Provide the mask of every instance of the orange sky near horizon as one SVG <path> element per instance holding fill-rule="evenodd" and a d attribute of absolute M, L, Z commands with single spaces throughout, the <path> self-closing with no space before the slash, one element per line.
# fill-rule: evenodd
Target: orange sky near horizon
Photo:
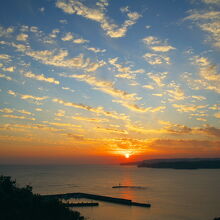
<path fill-rule="evenodd" d="M 0 10 L 0 164 L 7 163 L 49 163 L 106 163 L 115 164 L 153 158 L 198 157 L 220 157 L 220 28 L 220 2 L 215 0 L 181 1 L 147 0 L 54 0 L 48 1 L 42 0 L 14 1 L 2 0 Z"/>

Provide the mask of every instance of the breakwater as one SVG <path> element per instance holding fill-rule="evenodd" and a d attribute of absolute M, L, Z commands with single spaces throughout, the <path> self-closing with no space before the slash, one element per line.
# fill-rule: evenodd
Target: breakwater
<path fill-rule="evenodd" d="M 125 205 L 133 206 L 148 207 L 148 208 L 151 207 L 151 204 L 147 203 L 143 203 L 133 202 L 132 200 L 120 198 L 111 197 L 107 196 L 99 195 L 84 193 L 66 193 L 64 194 L 58 194 L 48 195 L 44 195 L 44 197 L 51 197 L 61 199 L 81 198 L 90 199 L 107 202 L 115 203 Z"/>

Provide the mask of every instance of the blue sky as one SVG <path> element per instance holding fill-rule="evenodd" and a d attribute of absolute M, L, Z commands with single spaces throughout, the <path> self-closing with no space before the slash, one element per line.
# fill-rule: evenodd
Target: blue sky
<path fill-rule="evenodd" d="M 171 0 L 125 0 L 81 0 L 35 1 L 31 0 L 13 1 L 2 0 L 0 11 L 0 83 L 1 87 L 0 94 L 1 103 L 0 110 L 0 150 L 2 159 L 7 162 L 19 161 L 26 157 L 38 159 L 45 155 L 47 159 L 71 156 L 75 158 L 103 156 L 116 157 L 120 155 L 129 154 L 137 157 L 212 156 L 220 155 L 220 111 L 220 84 L 219 61 L 220 39 L 220 0 L 187 0 L 183 1 Z"/>

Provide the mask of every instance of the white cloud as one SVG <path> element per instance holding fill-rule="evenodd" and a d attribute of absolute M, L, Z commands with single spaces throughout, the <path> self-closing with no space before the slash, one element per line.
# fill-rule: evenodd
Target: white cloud
<path fill-rule="evenodd" d="M 152 36 L 149 36 L 147 37 L 142 40 L 146 46 L 150 48 L 152 50 L 156 52 L 170 52 L 168 51 L 176 49 L 175 47 L 168 45 L 166 41 L 163 42 L 156 37 Z"/>
<path fill-rule="evenodd" d="M 59 81 L 54 79 L 55 78 L 49 77 L 48 78 L 43 75 L 44 74 L 38 75 L 37 75 L 31 72 L 28 72 L 24 74 L 25 77 L 30 78 L 37 79 L 35 80 L 43 81 L 55 84 L 57 84 L 57 85 L 61 83 Z"/>
<path fill-rule="evenodd" d="M 21 99 L 32 99 L 37 101 L 41 101 L 47 99 L 47 97 L 39 97 L 31 95 L 23 94 L 21 94 Z"/>
<path fill-rule="evenodd" d="M 151 72 L 147 74 L 149 78 L 153 80 L 157 85 L 157 86 L 162 87 L 165 85 L 163 82 L 166 77 L 167 77 L 168 73 L 169 72 L 163 72 L 159 73 L 155 74 L 157 73 L 151 73 Z"/>
<path fill-rule="evenodd" d="M 9 72 L 13 72 L 15 68 L 12 66 L 10 67 L 1 68 L 4 69 L 2 70 Z"/>
<path fill-rule="evenodd" d="M 214 47 L 220 48 L 220 11 L 214 10 L 216 11 L 211 11 L 205 10 L 207 11 L 201 11 L 193 10 L 189 12 L 190 14 L 189 16 L 184 19 L 187 20 L 192 20 L 200 29 L 208 34 L 208 36 L 207 40 L 212 42 L 210 43 L 212 43 Z M 209 3 L 214 2 L 218 2 L 213 0 L 214 1 L 209 1 Z"/>
<path fill-rule="evenodd" d="M 194 64 L 198 67 L 198 70 L 197 77 L 195 78 L 188 74 L 184 74 L 183 78 L 187 81 L 190 87 L 195 90 L 199 90 L 203 89 L 207 90 L 211 90 L 217 93 L 220 93 L 220 86 L 219 88 L 220 82 L 220 75 L 217 66 L 211 62 L 208 58 L 195 56 L 193 60 L 194 60 Z"/>
<path fill-rule="evenodd" d="M 3 78 L 10 81 L 11 80 L 13 79 L 11 77 L 4 74 L 1 74 L 0 72 L 0 78 Z"/>
<path fill-rule="evenodd" d="M 147 53 L 143 55 L 143 57 L 148 63 L 152 65 L 163 64 L 171 64 L 170 61 L 170 57 L 167 56 L 162 54 Z"/>
<path fill-rule="evenodd" d="M 126 35 L 127 32 L 129 27 L 134 25 L 141 16 L 141 15 L 136 12 L 130 12 L 128 9 L 126 10 L 122 12 L 127 14 L 128 19 L 124 21 L 124 22 L 120 27 L 116 24 L 112 23 L 105 13 L 106 8 L 108 5 L 108 3 L 103 1 L 99 0 L 96 5 L 98 7 L 94 8 L 90 8 L 85 5 L 80 1 L 72 0 L 61 0 L 57 1 L 56 6 L 61 9 L 66 13 L 71 14 L 75 14 L 86 18 L 99 23 L 101 27 L 106 33 L 109 37 L 116 38 L 122 37 Z"/>
<path fill-rule="evenodd" d="M 220 0 L 202 0 L 203 3 L 209 4 L 213 4 L 220 5 Z"/>
<path fill-rule="evenodd" d="M 220 112 L 218 112 L 213 115 L 217 118 L 220 118 Z"/>
<path fill-rule="evenodd" d="M 14 28 L 13 27 L 5 28 L 1 26 L 0 27 L 0 37 L 9 37 L 11 33 L 15 32 L 14 31 Z"/>
<path fill-rule="evenodd" d="M 89 41 L 82 38 L 79 38 L 72 41 L 77 44 L 82 44 L 90 42 Z"/>
<path fill-rule="evenodd" d="M 129 66 L 126 66 L 118 63 L 118 57 L 114 58 L 108 60 L 110 64 L 114 66 L 119 73 L 120 71 L 120 74 L 114 75 L 119 78 L 134 79 L 136 77 L 136 73 L 142 73 L 146 72 L 142 69 L 132 70 L 133 69 Z"/>
<path fill-rule="evenodd" d="M 18 35 L 16 39 L 19 41 L 26 41 L 28 38 L 28 34 L 27 34 L 22 33 Z"/>
<path fill-rule="evenodd" d="M 86 49 L 94 52 L 95 53 L 102 53 L 107 51 L 105 49 L 101 49 L 95 48 L 89 47 L 91 48 L 86 48 Z"/>
<path fill-rule="evenodd" d="M 117 119 L 126 120 L 127 118 L 127 116 L 123 114 L 120 114 L 114 111 L 109 111 L 103 110 L 105 109 L 101 106 L 95 108 L 87 105 L 74 103 L 75 102 L 67 102 L 63 100 L 59 99 L 53 99 L 52 101 L 56 103 L 62 104 L 62 105 L 75 108 L 82 109 L 93 112 L 99 114 L 100 114 Z"/>
<path fill-rule="evenodd" d="M 75 37 L 71 34 L 73 33 L 67 32 L 69 33 L 65 33 L 67 34 L 60 39 L 63 41 L 69 41 L 73 39 Z"/>
<path fill-rule="evenodd" d="M 0 59 L 6 60 L 10 60 L 10 55 L 6 54 L 0 54 Z"/>

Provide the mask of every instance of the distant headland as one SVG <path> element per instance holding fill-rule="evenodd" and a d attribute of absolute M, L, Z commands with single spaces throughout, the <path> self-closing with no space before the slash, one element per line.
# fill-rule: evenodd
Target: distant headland
<path fill-rule="evenodd" d="M 134 165 L 138 167 L 157 168 L 162 168 L 181 169 L 220 169 L 220 158 L 176 158 L 174 159 L 156 159 L 146 160 L 128 163 L 122 163 L 119 165 Z"/>

